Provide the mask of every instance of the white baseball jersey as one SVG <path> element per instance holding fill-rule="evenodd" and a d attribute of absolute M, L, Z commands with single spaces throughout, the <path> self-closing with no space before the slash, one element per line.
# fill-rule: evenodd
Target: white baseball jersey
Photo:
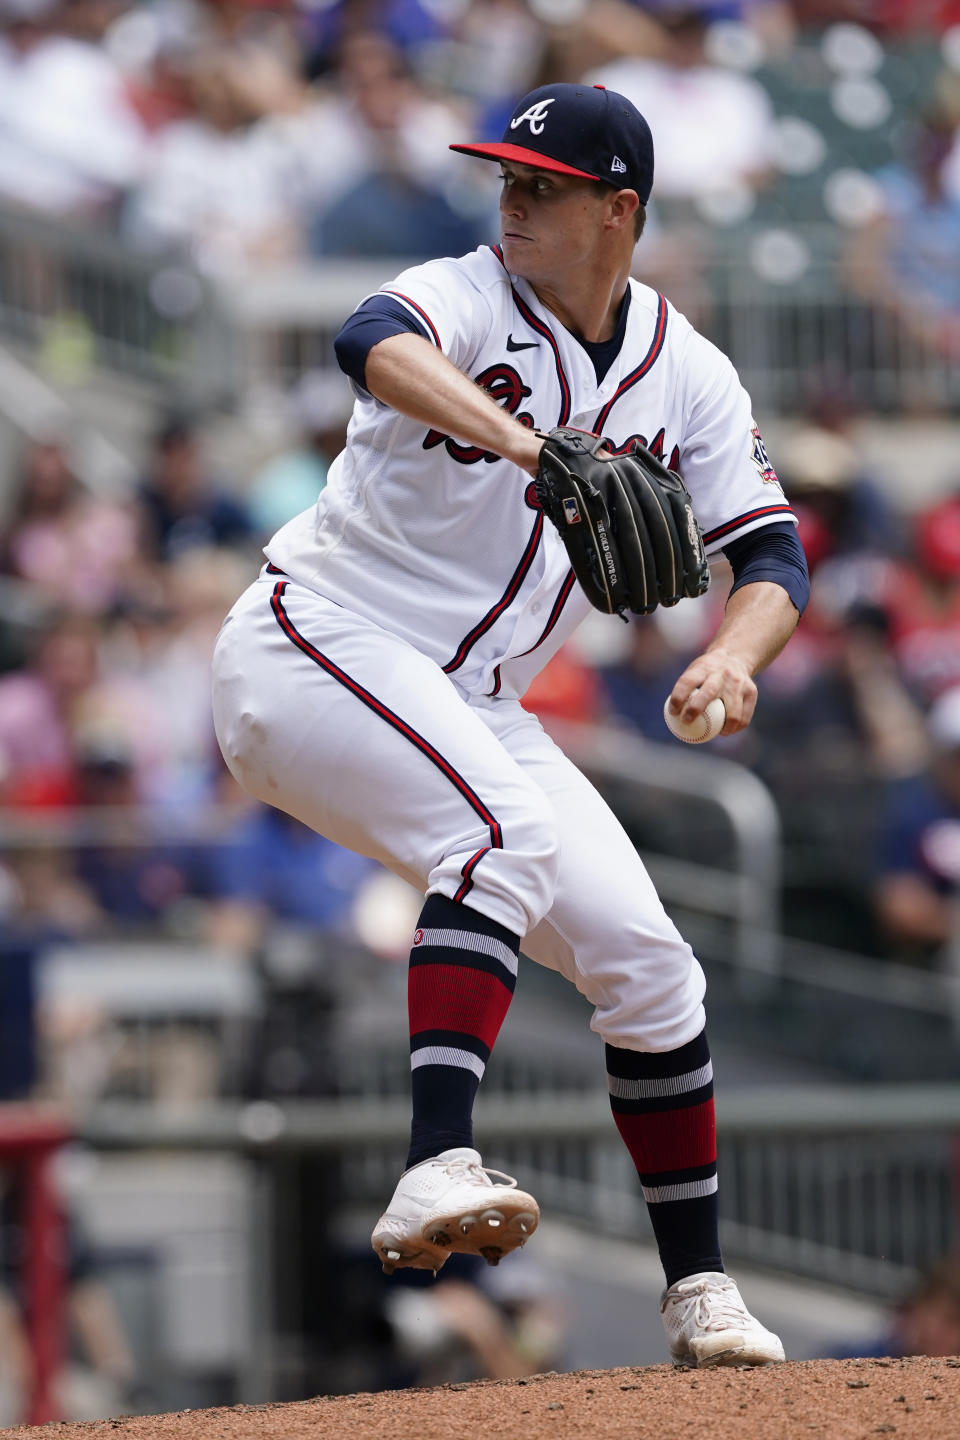
<path fill-rule="evenodd" d="M 333 464 L 317 505 L 285 524 L 265 548 L 269 561 L 292 579 L 405 639 L 444 670 L 467 694 L 518 698 L 591 607 L 574 580 L 561 539 L 536 504 L 531 477 L 511 462 L 424 427 L 359 390 L 344 450 Z M 407 270 L 383 291 L 409 307 L 444 354 L 522 423 L 543 431 L 565 424 L 601 434 L 621 452 L 636 438 L 684 476 L 709 552 L 764 524 L 793 518 L 751 414 L 750 402 L 730 362 L 656 291 L 633 280 L 624 344 L 600 384 L 587 351 L 541 303 L 527 283 L 506 273 L 499 247 L 486 247 L 459 259 L 439 259 Z"/>

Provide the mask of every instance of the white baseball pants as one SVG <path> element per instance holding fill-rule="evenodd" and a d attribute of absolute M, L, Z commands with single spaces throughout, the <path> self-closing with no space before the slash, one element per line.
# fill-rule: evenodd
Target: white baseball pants
<path fill-rule="evenodd" d="M 461 900 L 524 938 L 521 950 L 535 961 L 566 976 L 594 1006 L 592 1028 L 610 1045 L 645 1051 L 669 1051 L 691 1041 L 705 1026 L 703 970 L 667 916 L 635 848 L 602 798 L 517 701 L 468 696 L 433 662 L 400 638 L 285 578 L 265 573 L 239 598 L 219 634 L 214 655 L 214 720 L 225 762 L 244 788 L 336 842 L 380 861 L 421 890 Z"/>

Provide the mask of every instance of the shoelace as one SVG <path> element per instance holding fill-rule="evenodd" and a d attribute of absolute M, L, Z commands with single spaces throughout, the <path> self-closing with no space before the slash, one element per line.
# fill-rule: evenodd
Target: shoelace
<path fill-rule="evenodd" d="M 496 1176 L 498 1181 L 514 1189 L 517 1185 L 517 1180 L 503 1172 L 485 1167 L 474 1161 L 469 1161 L 462 1157 L 458 1157 L 444 1163 L 444 1171 L 453 1178 L 469 1178 L 492 1187 L 494 1182 L 490 1177 Z"/>
<path fill-rule="evenodd" d="M 717 1286 L 706 1281 L 693 1283 L 689 1288 L 678 1286 L 678 1298 L 694 1305 L 694 1321 L 700 1330 L 720 1330 L 742 1327 L 744 1320 L 743 1308 L 732 1299 L 734 1292 L 731 1285 Z"/>

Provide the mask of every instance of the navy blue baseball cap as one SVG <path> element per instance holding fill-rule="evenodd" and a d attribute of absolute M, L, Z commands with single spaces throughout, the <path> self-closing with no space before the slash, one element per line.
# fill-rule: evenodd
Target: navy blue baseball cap
<path fill-rule="evenodd" d="M 626 97 L 600 86 L 560 83 L 538 87 L 524 96 L 517 105 L 500 142 L 450 145 L 452 150 L 486 159 L 502 160 L 607 183 L 619 189 L 634 189 L 642 205 L 647 203 L 652 188 L 654 161 L 652 136 L 646 120 Z"/>

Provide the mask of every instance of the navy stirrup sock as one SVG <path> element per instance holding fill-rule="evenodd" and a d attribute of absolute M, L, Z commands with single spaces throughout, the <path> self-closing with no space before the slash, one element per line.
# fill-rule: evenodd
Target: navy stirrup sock
<path fill-rule="evenodd" d="M 473 1146 L 472 1107 L 489 1056 L 512 998 L 518 969 L 519 937 L 475 910 L 440 895 L 431 895 L 425 903 L 413 941 L 408 982 L 413 1115 L 407 1167 L 454 1147 Z"/>
<path fill-rule="evenodd" d="M 650 1053 L 605 1046 L 610 1101 L 615 1122 L 636 1166 L 656 1238 L 668 1286 L 692 1273 L 723 1270 L 718 1233 L 717 1175 L 712 1069 L 705 1031 L 691 1042 L 670 1052 Z"/>

